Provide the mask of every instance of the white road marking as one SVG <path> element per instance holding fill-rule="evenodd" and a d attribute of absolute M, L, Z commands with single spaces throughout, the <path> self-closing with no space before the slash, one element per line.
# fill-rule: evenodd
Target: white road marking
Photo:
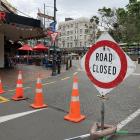
<path fill-rule="evenodd" d="M 139 76 L 140 76 L 140 73 L 132 73 L 132 75 Z"/>
<path fill-rule="evenodd" d="M 27 112 L 18 113 L 9 115 L 1 116 L 0 119 L 0 123 L 1 123 L 11 120 L 24 116 L 28 115 L 29 114 L 37 112 L 42 110 L 44 109 L 39 109 L 39 110 L 25 111 Z"/>
<path fill-rule="evenodd" d="M 60 80 L 63 80 L 61 81 L 69 79 L 71 77 L 66 77 Z"/>
<path fill-rule="evenodd" d="M 127 117 L 127 118 L 120 122 L 117 126 L 117 130 L 119 130 L 123 128 L 125 126 L 130 122 L 134 120 L 136 117 L 140 115 L 140 109 L 137 110 L 133 113 Z"/>
<path fill-rule="evenodd" d="M 47 85 L 57 82 L 55 81 L 51 82 L 42 84 L 43 85 Z"/>
<path fill-rule="evenodd" d="M 75 73 L 72 74 L 75 75 L 79 72 L 75 72 Z"/>
<path fill-rule="evenodd" d="M 131 114 L 117 125 L 117 130 L 120 130 L 125 126 L 132 121 L 138 116 L 140 115 L 140 109 L 137 110 L 133 113 Z M 83 135 L 82 135 L 70 138 L 66 139 L 63 140 L 73 140 L 77 138 L 85 138 L 90 136 L 90 134 L 85 134 Z"/>

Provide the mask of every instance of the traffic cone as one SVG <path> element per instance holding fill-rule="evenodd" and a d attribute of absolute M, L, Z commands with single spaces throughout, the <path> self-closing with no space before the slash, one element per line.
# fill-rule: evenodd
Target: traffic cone
<path fill-rule="evenodd" d="M 32 104 L 31 105 L 32 108 L 38 109 L 47 107 L 49 105 L 44 104 L 44 99 L 43 95 L 42 91 L 43 93 L 42 86 L 41 79 L 42 78 L 38 77 L 36 85 L 36 94 L 34 99 L 34 103 Z"/>
<path fill-rule="evenodd" d="M 80 104 L 79 97 L 78 84 L 78 80 L 76 76 L 74 78 L 73 87 L 71 99 L 70 106 L 69 114 L 64 117 L 64 119 L 70 121 L 75 122 L 79 122 L 85 119 L 85 116 L 83 115 L 81 115 L 80 110 Z"/>
<path fill-rule="evenodd" d="M 0 78 L 0 94 L 3 94 L 5 91 L 3 89 L 2 83 Z"/>
<path fill-rule="evenodd" d="M 23 72 L 19 71 L 17 83 L 16 89 L 16 93 L 15 94 L 12 98 L 13 100 L 18 101 L 26 99 L 24 96 L 23 82 L 22 79 L 22 73 Z"/>

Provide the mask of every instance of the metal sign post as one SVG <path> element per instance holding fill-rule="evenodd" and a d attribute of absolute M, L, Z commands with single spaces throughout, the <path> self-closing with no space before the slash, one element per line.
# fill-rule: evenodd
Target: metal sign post
<path fill-rule="evenodd" d="M 93 128 L 92 127 L 90 133 L 92 134 L 93 138 L 97 138 L 106 139 L 106 136 L 113 134 L 116 132 L 116 126 L 110 125 L 104 123 L 105 115 L 105 101 L 107 98 L 105 95 L 107 94 L 121 83 L 125 79 L 132 73 L 133 73 L 136 68 L 136 66 L 133 62 L 115 41 L 107 32 L 104 32 L 99 38 L 95 44 L 91 47 L 90 48 L 83 58 L 82 57 L 81 64 L 82 68 L 85 70 L 88 77 L 94 85 L 101 95 L 97 96 L 101 98 L 101 124 L 97 123 L 96 122 Z M 86 134 L 75 138 L 79 138 L 88 137 L 90 136 L 90 134 Z M 103 131 L 97 131 L 101 129 Z"/>
<path fill-rule="evenodd" d="M 104 100 L 102 99 L 101 112 L 101 130 L 104 130 L 104 119 L 105 111 Z"/>

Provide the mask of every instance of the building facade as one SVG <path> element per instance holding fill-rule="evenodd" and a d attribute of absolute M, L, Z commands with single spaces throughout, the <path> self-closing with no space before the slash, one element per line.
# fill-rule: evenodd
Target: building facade
<path fill-rule="evenodd" d="M 88 32 L 90 24 L 90 20 L 88 18 L 84 18 L 74 19 L 69 18 L 65 19 L 65 22 L 63 22 L 59 23 L 58 28 L 58 32 L 60 32 L 60 35 L 58 39 L 58 45 L 60 48 L 74 51 L 78 50 L 77 51 L 81 50 L 81 51 L 91 44 L 90 39 L 90 34 L 88 34 Z"/>

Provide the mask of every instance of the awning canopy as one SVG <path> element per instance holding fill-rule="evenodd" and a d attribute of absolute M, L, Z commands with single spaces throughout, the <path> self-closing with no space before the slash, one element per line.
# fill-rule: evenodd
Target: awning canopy
<path fill-rule="evenodd" d="M 32 51 L 33 49 L 27 44 L 25 44 L 20 48 L 17 50 L 28 51 Z"/>
<path fill-rule="evenodd" d="M 4 12 L 0 12 L 2 16 L 0 19 L 0 28 L 1 34 L 2 32 L 5 36 L 7 40 L 11 40 L 16 41 L 24 39 L 38 38 L 44 36 L 44 34 L 43 30 L 41 26 L 41 21 L 39 20 L 34 19 L 26 17 L 21 16 L 11 13 Z"/>
<path fill-rule="evenodd" d="M 44 51 L 48 50 L 48 47 L 45 47 L 44 44 L 40 44 L 42 43 L 38 44 L 33 48 L 33 50 L 40 51 Z"/>

